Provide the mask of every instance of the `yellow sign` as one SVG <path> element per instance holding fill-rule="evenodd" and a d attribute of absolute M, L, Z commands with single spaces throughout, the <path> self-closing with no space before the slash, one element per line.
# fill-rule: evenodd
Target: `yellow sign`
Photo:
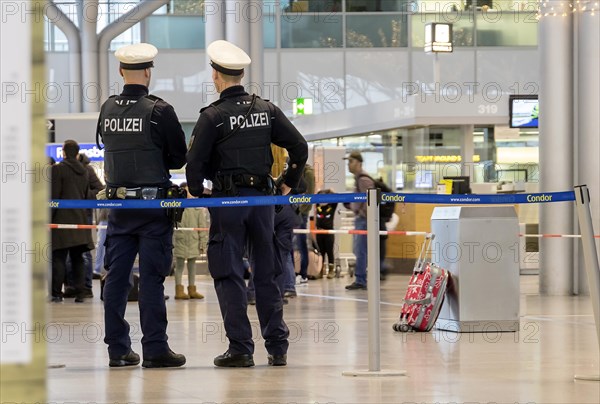
<path fill-rule="evenodd" d="M 452 188 L 453 180 L 447 179 L 443 179 L 439 181 L 438 193 L 439 194 L 452 194 Z M 443 190 L 439 188 L 440 187 L 444 187 Z"/>
<path fill-rule="evenodd" d="M 437 156 L 429 155 L 418 155 L 414 157 L 418 163 L 458 163 L 462 161 L 462 157 L 459 155 L 441 155 Z M 480 162 L 481 160 L 480 155 L 473 155 L 473 162 Z"/>

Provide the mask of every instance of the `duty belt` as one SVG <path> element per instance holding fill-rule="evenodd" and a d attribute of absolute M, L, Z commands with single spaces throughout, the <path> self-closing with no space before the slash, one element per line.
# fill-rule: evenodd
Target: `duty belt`
<path fill-rule="evenodd" d="M 259 189 L 263 189 L 268 187 L 267 177 L 263 177 L 249 174 L 238 174 L 232 176 L 233 184 L 239 187 L 247 187 Z"/>
<path fill-rule="evenodd" d="M 157 187 L 139 187 L 135 188 L 126 188 L 126 193 L 125 199 L 142 199 L 146 200 L 163 199 L 166 197 L 166 189 Z"/>
<path fill-rule="evenodd" d="M 224 192 L 230 196 L 234 196 L 238 195 L 237 188 L 253 188 L 269 194 L 271 193 L 274 186 L 272 179 L 268 176 L 261 176 L 250 174 L 218 174 L 213 181 L 213 190 L 219 192 Z"/>

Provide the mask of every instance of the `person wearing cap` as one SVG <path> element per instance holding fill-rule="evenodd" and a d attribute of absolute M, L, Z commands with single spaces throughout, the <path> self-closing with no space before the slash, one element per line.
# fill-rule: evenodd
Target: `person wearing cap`
<path fill-rule="evenodd" d="M 140 43 L 119 48 L 114 55 L 120 62 L 119 72 L 124 81 L 123 93 L 111 97 L 102 105 L 97 128 L 97 143 L 101 138 L 105 149 L 105 164 L 106 196 L 110 199 L 119 195 L 131 199 L 158 199 L 166 197 L 166 191 L 171 185 L 169 170 L 183 167 L 187 150 L 184 133 L 173 107 L 162 99 L 148 93 L 154 59 L 159 51 L 150 44 Z M 142 340 L 143 367 L 150 368 L 183 366 L 186 360 L 184 355 L 174 353 L 167 342 L 167 316 L 163 283 L 171 268 L 172 256 L 173 223 L 164 209 L 114 209 L 109 212 L 106 241 L 105 264 L 107 275 L 103 293 L 105 314 L 105 342 L 108 346 L 109 367 L 136 366 L 140 361 L 139 355 L 132 350 L 128 324 L 124 317 L 130 288 L 130 277 L 136 256 L 139 254 L 140 277 L 139 288 L 139 303 Z"/>
<path fill-rule="evenodd" d="M 355 278 L 354 282 L 346 286 L 346 290 L 363 290 L 367 289 L 367 237 L 363 235 L 354 235 L 353 246 L 353 251 L 356 257 Z M 348 169 L 354 175 L 355 181 L 355 187 L 354 192 L 359 193 L 366 193 L 369 188 L 375 188 L 375 183 L 371 176 L 363 169 L 363 158 L 361 153 L 357 151 L 353 151 L 343 159 L 348 161 Z M 353 211 L 355 215 L 355 230 L 367 230 L 367 208 L 366 203 L 353 202 L 348 204 L 343 205 Z M 383 268 L 383 260 L 385 257 L 385 241 L 382 241 L 380 249 L 380 254 L 382 262 L 381 268 Z M 380 223 L 380 230 L 385 230 L 385 223 Z M 384 276 L 383 272 L 379 275 Z"/>
<path fill-rule="evenodd" d="M 203 192 L 203 180 L 208 179 L 213 182 L 212 197 L 262 196 L 273 193 L 274 183 L 269 175 L 273 161 L 271 144 L 285 148 L 290 158 L 289 166 L 280 185 L 280 192 L 285 195 L 298 183 L 308 156 L 307 142 L 278 107 L 267 101 L 246 92 L 241 84 L 245 69 L 251 61 L 246 52 L 229 42 L 220 40 L 208 45 L 207 53 L 211 61 L 213 81 L 221 98 L 200 111 L 200 116 L 193 131 L 187 158 L 186 175 L 188 188 L 192 195 L 201 196 Z M 283 319 L 283 301 L 276 280 L 280 267 L 275 265 L 274 228 L 274 206 L 244 206 L 232 208 L 210 208 L 211 221 L 207 253 L 209 268 L 218 298 L 229 343 L 228 351 L 213 360 L 216 367 L 254 367 L 252 330 L 247 313 L 247 300 L 243 260 L 244 250 L 248 244 L 250 259 L 255 265 L 254 278 L 258 316 L 270 366 L 286 366 L 289 331 Z"/>

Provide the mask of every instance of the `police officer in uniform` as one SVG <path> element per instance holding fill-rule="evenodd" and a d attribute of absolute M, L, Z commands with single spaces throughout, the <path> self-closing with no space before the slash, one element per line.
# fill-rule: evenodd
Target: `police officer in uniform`
<path fill-rule="evenodd" d="M 158 52 L 154 46 L 142 43 L 119 48 L 114 55 L 121 62 L 119 71 L 124 80 L 123 92 L 119 95 L 110 97 L 102 106 L 98 123 L 97 136 L 102 139 L 105 149 L 105 163 L 106 195 L 108 199 L 159 199 L 167 197 L 167 189 L 171 186 L 169 170 L 181 168 L 185 163 L 186 146 L 184 133 L 172 106 L 158 97 L 150 95 L 148 89 L 154 59 Z M 163 283 L 171 268 L 173 224 L 165 209 L 146 209 L 142 210 L 116 209 L 109 212 L 106 244 L 105 265 L 108 271 L 103 293 L 105 313 L 105 342 L 108 346 L 109 367 L 133 366 L 139 364 L 140 356 L 132 350 L 129 334 L 130 326 L 124 318 L 128 294 L 131 288 L 130 279 L 135 258 L 139 254 L 140 279 L 139 284 L 139 304 L 142 339 L 143 367 L 149 368 L 164 367 L 178 367 L 185 364 L 185 357 L 170 350 L 167 340 L 167 319 Z"/>
<path fill-rule="evenodd" d="M 278 107 L 254 95 L 249 95 L 240 83 L 250 59 L 244 51 L 229 42 L 220 40 L 210 44 L 207 49 L 213 70 L 212 77 L 221 98 L 203 109 L 194 129 L 187 157 L 186 175 L 189 191 L 197 197 L 203 194 L 203 180 L 208 179 L 213 182 L 212 196 L 217 197 L 246 196 L 259 196 L 271 193 L 274 185 L 269 175 L 273 161 L 271 143 L 287 149 L 291 160 L 279 191 L 284 195 L 297 185 L 302 173 L 308 154 L 306 141 Z M 287 365 L 288 329 L 283 320 L 283 302 L 276 280 L 280 267 L 275 265 L 274 230 L 274 206 L 250 206 L 244 207 L 210 209 L 211 221 L 207 254 L 210 272 L 213 279 L 229 343 L 229 350 L 213 359 L 217 367 L 254 367 L 252 330 L 247 314 L 247 300 L 243 261 L 244 248 L 248 245 L 250 257 L 255 265 L 254 278 L 258 316 L 270 366 L 282 366 Z"/>

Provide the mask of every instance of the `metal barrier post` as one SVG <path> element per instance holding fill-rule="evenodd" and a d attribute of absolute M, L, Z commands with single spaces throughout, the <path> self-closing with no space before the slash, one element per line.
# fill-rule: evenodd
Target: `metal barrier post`
<path fill-rule="evenodd" d="M 582 244 L 584 256 L 585 267 L 589 284 L 597 335 L 598 339 L 598 346 L 600 350 L 600 267 L 594 237 L 593 227 L 590 206 L 589 188 L 585 185 L 574 187 L 574 191 L 576 200 L 577 212 L 582 240 Z M 575 375 L 575 379 L 580 380 L 600 381 L 600 375 Z"/>
<path fill-rule="evenodd" d="M 381 371 L 380 360 L 380 284 L 380 248 L 379 225 L 379 202 L 381 194 L 379 189 L 369 189 L 367 193 L 367 232 L 368 260 L 367 265 L 368 271 L 367 275 L 368 293 L 368 334 L 369 356 L 369 371 Z"/>
<path fill-rule="evenodd" d="M 406 371 L 381 371 L 380 360 L 380 247 L 379 224 L 379 206 L 381 198 L 381 189 L 372 188 L 367 191 L 367 248 L 368 260 L 367 265 L 368 271 L 367 275 L 368 295 L 368 335 L 369 369 L 366 371 L 346 371 L 342 373 L 345 376 L 402 376 L 406 374 Z"/>

